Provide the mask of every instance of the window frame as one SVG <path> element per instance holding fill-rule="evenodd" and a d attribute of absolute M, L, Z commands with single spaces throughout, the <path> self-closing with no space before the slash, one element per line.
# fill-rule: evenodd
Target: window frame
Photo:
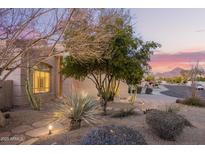
<path fill-rule="evenodd" d="M 45 63 L 41 63 L 37 66 L 35 66 L 33 67 L 32 76 L 32 81 L 33 79 L 32 83 L 33 87 L 32 85 L 32 90 L 34 94 L 39 94 L 50 93 L 51 91 L 51 82 L 52 82 L 51 78 L 51 74 L 52 70 L 51 72 L 52 67 L 49 65 Z M 39 87 L 37 88 L 35 88 L 35 78 L 34 80 L 35 76 L 35 72 L 38 71 L 40 73 L 44 73 L 44 77 L 46 76 L 45 73 L 48 73 L 49 78 L 48 83 L 49 81 L 48 86 L 49 87 L 44 87 L 44 92 L 43 90 L 37 90 L 40 89 Z M 45 84 L 45 80 L 43 80 L 43 84 Z M 39 82 L 36 84 L 40 84 L 40 81 L 36 81 Z M 40 92 L 36 92 L 35 91 L 36 89 L 38 89 L 36 90 Z"/>

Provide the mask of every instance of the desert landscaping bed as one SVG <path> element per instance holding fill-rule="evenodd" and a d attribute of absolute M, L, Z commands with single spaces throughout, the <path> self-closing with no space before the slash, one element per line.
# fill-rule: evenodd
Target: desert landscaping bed
<path fill-rule="evenodd" d="M 111 114 L 105 115 L 107 116 L 99 115 L 101 120 L 96 126 L 89 126 L 82 122 L 82 127 L 79 129 L 71 131 L 68 130 L 69 126 L 69 121 L 65 120 L 60 120 L 54 129 L 51 135 L 48 135 L 48 125 L 52 122 L 57 120 L 52 118 L 52 116 L 56 109 L 55 103 L 52 104 L 48 104 L 43 111 L 33 111 L 29 109 L 19 109 L 15 111 L 11 112 L 11 118 L 9 123 L 5 128 L 0 128 L 0 136 L 7 135 L 13 136 L 18 135 L 23 136 L 24 140 L 17 142 L 0 142 L 0 144 L 80 144 L 80 140 L 93 128 L 97 126 L 109 125 L 111 124 L 133 128 L 133 129 L 138 131 L 144 138 L 148 144 L 205 144 L 205 120 L 202 115 L 205 115 L 205 109 L 203 108 L 192 107 L 179 104 L 176 106 L 180 108 L 179 114 L 183 116 L 192 123 L 195 127 L 188 127 L 183 130 L 182 134 L 177 137 L 175 141 L 168 141 L 161 139 L 153 133 L 149 127 L 146 122 L 146 115 L 139 111 L 138 114 L 122 118 L 112 118 Z M 114 112 L 113 108 L 114 109 L 124 109 L 130 105 L 126 103 L 111 103 L 108 107 L 110 113 Z M 155 105 L 160 109 L 164 110 L 168 104 L 161 104 L 163 103 Z M 14 130 L 19 127 L 22 131 L 22 132 L 16 134 Z M 148 109 L 149 104 L 148 102 L 144 102 Z M 39 137 L 37 133 L 41 133 Z M 24 127 L 21 128 L 22 124 Z M 24 131 L 21 129 L 26 129 Z M 172 104 L 176 105 L 175 103 Z"/>
<path fill-rule="evenodd" d="M 104 121 L 99 125 L 107 125 L 112 124 L 126 126 L 135 129 L 140 132 L 145 139 L 148 145 L 149 144 L 175 144 L 173 145 L 182 144 L 205 144 L 205 129 L 204 125 L 205 121 L 203 118 L 198 118 L 200 115 L 205 114 L 205 110 L 198 111 L 201 112 L 195 115 L 194 112 L 195 109 L 188 107 L 189 108 L 185 108 L 179 113 L 182 115 L 186 116 L 186 118 L 195 126 L 193 127 L 188 127 L 184 129 L 181 135 L 177 137 L 175 141 L 169 141 L 161 139 L 153 133 L 146 123 L 144 114 L 140 115 L 127 117 L 122 119 L 110 118 L 109 116 L 105 117 L 104 116 Z M 61 134 L 57 134 L 57 135 L 53 134 L 52 136 L 48 136 L 44 138 L 42 138 L 34 144 L 79 144 L 81 139 L 94 127 L 89 127 L 84 125 L 83 127 L 77 130 L 71 131 L 70 132 L 66 131 Z"/>

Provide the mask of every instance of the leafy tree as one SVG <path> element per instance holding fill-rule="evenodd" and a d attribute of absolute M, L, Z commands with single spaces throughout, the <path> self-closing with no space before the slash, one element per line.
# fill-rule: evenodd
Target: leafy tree
<path fill-rule="evenodd" d="M 205 81 L 205 77 L 203 77 L 199 76 L 199 78 L 198 76 L 196 80 L 199 81 L 203 81 L 204 82 Z"/>
<path fill-rule="evenodd" d="M 145 79 L 145 81 L 151 82 L 149 81 L 155 81 L 155 77 L 153 75 L 148 75 Z"/>
<path fill-rule="evenodd" d="M 187 83 L 190 77 L 190 71 L 188 70 L 182 70 L 180 73 L 180 74 L 183 78 L 183 83 Z"/>
<path fill-rule="evenodd" d="M 181 76 L 175 76 L 177 77 L 173 77 L 175 78 L 173 79 L 175 83 L 179 83 L 177 84 L 182 83 L 183 79 Z"/>
<path fill-rule="evenodd" d="M 134 85 L 138 84 L 141 80 L 145 71 L 148 70 L 148 62 L 153 49 L 158 48 L 159 44 L 152 42 L 143 42 L 140 38 L 134 37 L 133 32 L 132 26 L 124 21 L 122 12 L 113 14 L 113 12 L 106 14 L 102 14 L 101 18 L 112 19 L 110 22 L 106 22 L 106 31 L 113 34 L 112 38 L 108 44 L 108 49 L 106 45 L 100 59 L 94 57 L 87 60 L 81 61 L 77 59 L 71 55 L 65 58 L 62 67 L 62 73 L 67 77 L 72 77 L 76 79 L 83 80 L 87 77 L 89 79 L 95 84 L 96 88 L 101 99 L 101 104 L 103 108 L 104 113 L 106 114 L 107 103 L 110 99 L 114 97 L 116 89 L 118 89 L 120 83 L 118 82 L 123 81 L 130 85 Z M 94 38 L 95 34 L 91 33 Z M 114 21 L 113 16 L 115 16 Z"/>

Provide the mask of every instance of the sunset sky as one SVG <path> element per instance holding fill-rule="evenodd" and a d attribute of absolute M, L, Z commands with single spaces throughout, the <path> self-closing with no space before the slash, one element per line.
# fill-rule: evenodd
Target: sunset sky
<path fill-rule="evenodd" d="M 131 9 L 131 13 L 133 18 L 133 22 L 135 29 L 136 33 L 140 36 L 145 40 L 152 40 L 158 42 L 163 46 L 156 50 L 151 60 L 151 64 L 153 72 L 160 72 L 169 71 L 177 67 L 186 68 L 190 68 L 192 64 L 196 63 L 196 61 L 199 61 L 200 66 L 205 68 L 205 9 Z"/>

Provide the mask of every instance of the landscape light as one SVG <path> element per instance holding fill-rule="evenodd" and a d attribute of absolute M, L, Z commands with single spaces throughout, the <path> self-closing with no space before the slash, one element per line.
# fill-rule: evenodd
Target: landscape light
<path fill-rule="evenodd" d="M 51 125 L 48 126 L 49 133 L 47 134 L 51 135 L 52 134 L 52 130 L 53 126 Z"/>
<path fill-rule="evenodd" d="M 82 91 L 81 94 L 83 98 L 87 97 L 88 93 L 84 91 Z"/>
<path fill-rule="evenodd" d="M 141 110 L 144 111 L 145 110 L 145 106 L 144 105 L 146 104 L 142 103 L 141 106 Z"/>

